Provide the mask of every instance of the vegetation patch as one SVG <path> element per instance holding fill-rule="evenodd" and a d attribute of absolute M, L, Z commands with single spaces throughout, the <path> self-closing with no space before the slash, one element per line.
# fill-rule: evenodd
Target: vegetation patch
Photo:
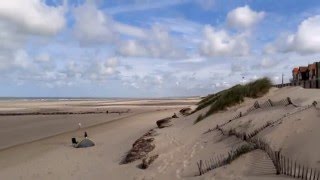
<path fill-rule="evenodd" d="M 205 115 L 201 115 L 196 119 L 195 123 L 199 122 L 205 118 L 219 111 L 224 110 L 227 108 L 240 103 L 243 102 L 245 97 L 256 98 L 260 97 L 267 93 L 271 87 L 272 85 L 270 79 L 266 78 L 262 78 L 244 85 L 236 85 L 230 88 L 217 93 L 212 95 L 209 95 L 198 103 L 198 106 L 194 112 L 195 112 L 208 106 L 210 106 L 210 108 Z"/>

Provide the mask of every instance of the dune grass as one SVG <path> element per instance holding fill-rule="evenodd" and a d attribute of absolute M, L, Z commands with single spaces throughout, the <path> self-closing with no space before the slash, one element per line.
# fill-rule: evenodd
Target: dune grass
<path fill-rule="evenodd" d="M 242 102 L 243 102 L 245 97 L 255 98 L 260 97 L 267 93 L 271 87 L 272 85 L 270 79 L 266 78 L 262 78 L 244 85 L 236 85 L 228 89 L 222 91 L 215 94 L 209 95 L 207 97 L 203 99 L 199 102 L 198 106 L 194 112 L 198 111 L 208 106 L 210 106 L 210 108 L 205 115 L 201 115 L 196 119 L 195 123 L 199 122 L 210 115 L 219 111 L 224 110 L 228 107 L 238 104 Z"/>

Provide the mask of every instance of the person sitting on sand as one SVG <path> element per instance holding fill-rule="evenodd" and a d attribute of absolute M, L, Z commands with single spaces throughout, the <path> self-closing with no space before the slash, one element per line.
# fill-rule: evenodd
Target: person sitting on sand
<path fill-rule="evenodd" d="M 78 143 L 76 139 L 76 138 L 73 137 L 71 140 L 72 140 L 72 144 L 74 145 Z"/>

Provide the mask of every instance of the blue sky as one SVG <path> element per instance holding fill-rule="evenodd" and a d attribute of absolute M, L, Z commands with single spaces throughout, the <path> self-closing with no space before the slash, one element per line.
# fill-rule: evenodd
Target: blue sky
<path fill-rule="evenodd" d="M 295 66 L 303 65 L 319 60 L 320 50 L 320 2 L 315 0 L 304 1 L 300 0 L 283 0 L 279 1 L 269 0 L 260 1 L 208 0 L 165 0 L 161 1 L 141 0 L 128 1 L 124 0 L 111 1 L 95 0 L 90 1 L 82 0 L 12 0 L 0 2 L 0 96 L 33 96 L 138 97 L 158 97 L 203 95 L 224 89 L 238 83 L 244 83 L 267 75 L 275 83 L 281 82 L 281 73 L 285 74 L 285 82 L 291 78 L 291 69 Z"/>

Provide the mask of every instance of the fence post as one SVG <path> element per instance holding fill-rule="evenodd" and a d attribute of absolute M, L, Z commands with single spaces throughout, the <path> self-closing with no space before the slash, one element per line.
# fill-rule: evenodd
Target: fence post
<path fill-rule="evenodd" d="M 206 159 L 204 164 L 205 168 L 204 167 L 205 170 L 205 174 L 208 170 L 208 161 Z"/>
<path fill-rule="evenodd" d="M 294 167 L 294 174 L 293 175 L 295 179 L 296 176 L 296 162 L 295 160 Z"/>
<path fill-rule="evenodd" d="M 200 177 L 202 174 L 202 161 L 201 159 L 198 165 L 197 163 L 199 170 Z"/>
<path fill-rule="evenodd" d="M 286 158 L 283 156 L 282 160 L 283 158 L 283 171 L 285 175 L 287 174 L 286 167 Z"/>
<path fill-rule="evenodd" d="M 293 104 L 290 97 L 287 97 L 288 104 Z"/>
<path fill-rule="evenodd" d="M 276 174 L 279 175 L 281 170 L 280 165 L 280 152 L 279 151 L 275 151 L 275 158 L 276 170 Z"/>
<path fill-rule="evenodd" d="M 287 169 L 288 167 L 288 174 L 290 177 L 290 160 L 291 159 L 287 158 L 287 162 L 288 166 Z"/>

